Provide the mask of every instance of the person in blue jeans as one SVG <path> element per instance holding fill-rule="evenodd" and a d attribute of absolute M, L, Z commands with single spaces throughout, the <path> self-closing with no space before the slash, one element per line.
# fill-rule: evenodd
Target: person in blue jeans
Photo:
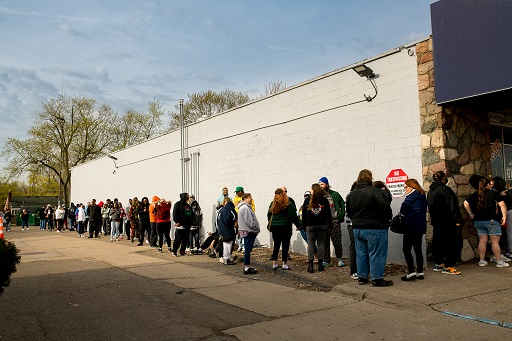
<path fill-rule="evenodd" d="M 242 201 L 238 205 L 238 230 L 241 237 L 244 238 L 244 274 L 256 274 L 258 271 L 250 266 L 250 255 L 256 238 L 260 231 L 259 223 L 255 214 L 251 207 L 252 201 L 252 197 L 250 193 L 244 193 L 242 196 Z"/>
<path fill-rule="evenodd" d="M 393 285 L 393 282 L 389 280 L 384 280 L 384 274 L 388 249 L 388 230 L 392 214 L 390 203 L 392 198 L 390 194 L 384 190 L 378 189 L 372 185 L 372 174 L 369 170 L 365 169 L 360 171 L 358 176 L 356 188 L 351 192 L 347 199 L 347 216 L 352 220 L 352 224 L 355 242 L 357 263 L 358 283 L 361 285 L 368 283 L 371 277 L 372 286 L 380 287 Z"/>

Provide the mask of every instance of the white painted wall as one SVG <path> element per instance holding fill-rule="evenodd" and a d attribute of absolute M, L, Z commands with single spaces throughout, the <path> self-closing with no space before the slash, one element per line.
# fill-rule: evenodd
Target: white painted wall
<path fill-rule="evenodd" d="M 421 181 L 422 173 L 420 138 L 420 118 L 418 97 L 416 55 L 408 56 L 407 49 L 363 61 L 379 76 L 375 80 L 378 87 L 378 95 L 373 101 L 350 104 L 364 99 L 363 94 L 374 95 L 374 89 L 368 80 L 360 77 L 350 68 L 341 69 L 290 88 L 283 92 L 188 126 L 188 154 L 199 151 L 199 193 L 195 193 L 204 213 L 205 229 L 211 231 L 214 212 L 214 205 L 224 186 L 228 187 L 232 195 L 235 187 L 240 185 L 253 195 L 262 231 L 258 238 L 260 244 L 270 244 L 269 234 L 265 229 L 267 208 L 277 187 L 287 186 L 289 195 L 300 204 L 304 192 L 322 176 L 327 176 L 333 189 L 345 196 L 360 170 L 366 168 L 373 172 L 375 180 L 384 180 L 391 169 L 402 168 L 408 175 Z M 116 170 L 112 160 L 106 157 L 72 168 L 71 200 L 75 202 L 86 202 L 93 198 L 100 200 L 117 197 L 125 204 L 128 198 L 157 195 L 174 201 L 178 200 L 181 189 L 180 146 L 180 132 L 176 131 L 115 153 L 118 160 Z M 389 261 L 403 261 L 400 238 L 390 232 Z M 307 247 L 297 232 L 292 238 L 292 251 L 305 252 Z M 345 257 L 348 253 L 348 234 L 343 223 L 342 228 Z M 394 213 L 398 212 L 402 199 L 394 199 L 392 205 Z"/>

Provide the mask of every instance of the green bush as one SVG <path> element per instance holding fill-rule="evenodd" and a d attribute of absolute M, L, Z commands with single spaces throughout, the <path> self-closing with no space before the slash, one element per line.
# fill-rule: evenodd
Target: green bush
<path fill-rule="evenodd" d="M 18 255 L 19 251 L 16 247 L 14 243 L 0 239 L 0 296 L 3 292 L 5 287 L 7 287 L 10 283 L 10 277 L 12 273 L 16 272 L 16 265 L 20 263 L 21 257 Z"/>

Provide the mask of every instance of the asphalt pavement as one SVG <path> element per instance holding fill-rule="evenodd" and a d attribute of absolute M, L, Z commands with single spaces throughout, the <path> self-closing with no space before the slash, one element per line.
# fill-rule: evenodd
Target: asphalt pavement
<path fill-rule="evenodd" d="M 36 227 L 29 230 L 8 232 L 5 237 L 15 242 L 21 251 L 22 261 L 0 300 L 0 340 L 160 340 L 295 340 L 300 339 L 349 340 L 467 340 L 512 339 L 512 268 L 500 269 L 491 263 L 486 267 L 478 267 L 475 263 L 460 265 L 461 275 L 447 275 L 427 270 L 423 281 L 402 282 L 399 276 L 389 277 L 396 285 L 384 288 L 359 285 L 354 281 L 338 285 L 327 291 L 305 290 L 258 275 L 242 275 L 242 265 L 226 266 L 206 256 L 173 257 L 166 252 L 160 254 L 146 246 L 138 247 L 127 241 L 109 243 L 107 236 L 97 239 L 79 238 L 72 232 L 60 233 L 41 231 Z M 307 274 L 303 280 L 311 282 Z"/>

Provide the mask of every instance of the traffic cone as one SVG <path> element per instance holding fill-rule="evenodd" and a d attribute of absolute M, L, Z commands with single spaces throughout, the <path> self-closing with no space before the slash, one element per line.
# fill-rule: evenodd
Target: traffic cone
<path fill-rule="evenodd" d="M 0 215 L 0 239 L 4 239 L 4 230 L 3 223 L 3 219 Z"/>

